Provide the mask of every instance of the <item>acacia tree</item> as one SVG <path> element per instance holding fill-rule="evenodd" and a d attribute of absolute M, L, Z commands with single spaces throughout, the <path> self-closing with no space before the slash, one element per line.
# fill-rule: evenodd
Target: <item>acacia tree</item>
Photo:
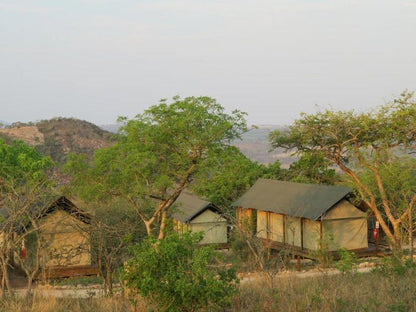
<path fill-rule="evenodd" d="M 163 100 L 157 105 L 151 107 L 142 114 L 137 115 L 134 119 L 120 118 L 124 125 L 120 130 L 117 140 L 114 145 L 108 148 L 96 151 L 92 162 L 88 163 L 83 156 L 72 156 L 66 166 L 66 171 L 73 174 L 75 187 L 80 195 L 91 198 L 99 197 L 103 200 L 118 197 L 124 197 L 136 211 L 146 228 L 147 234 L 151 236 L 155 235 L 161 240 L 164 236 L 167 216 L 170 207 L 184 189 L 188 187 L 193 177 L 204 165 L 208 161 L 219 153 L 246 130 L 245 114 L 237 110 L 230 114 L 226 114 L 223 107 L 210 97 L 189 97 L 182 99 L 174 96 L 172 103 Z"/>
<path fill-rule="evenodd" d="M 353 184 L 364 202 L 371 210 L 379 222 L 391 245 L 395 247 L 401 247 L 402 238 L 403 222 L 407 220 L 416 203 L 416 192 L 409 192 L 409 196 L 403 201 L 397 202 L 393 192 L 386 191 L 393 178 L 385 168 L 399 161 L 409 153 L 413 152 L 416 147 L 416 103 L 412 92 L 404 92 L 401 97 L 388 104 L 381 106 L 378 110 L 368 113 L 356 113 L 352 111 L 332 111 L 328 110 L 314 114 L 302 114 L 302 118 L 295 121 L 288 131 L 284 132 L 278 131 L 271 133 L 270 138 L 273 148 L 282 147 L 289 149 L 295 149 L 299 153 L 319 154 L 341 169 Z M 408 183 L 403 183 L 397 188 L 404 189 L 409 189 Z M 369 173 L 373 179 L 368 179 Z M 407 168 L 402 170 L 412 170 Z"/>
<path fill-rule="evenodd" d="M 12 256 L 16 251 L 20 251 L 21 242 L 26 237 L 37 231 L 36 221 L 46 203 L 50 201 L 51 197 L 52 183 L 48 173 L 52 165 L 52 161 L 48 158 L 40 155 L 32 148 L 20 141 L 14 141 L 9 145 L 0 139 L 0 206 L 1 210 L 0 225 L 0 258 L 1 270 L 3 274 L 2 289 L 6 288 L 11 292 L 7 270 L 8 266 L 10 265 Z M 31 255 L 30 263 L 24 263 L 22 258 L 17 259 L 21 264 L 27 274 L 28 280 L 28 294 L 30 291 L 33 278 L 39 268 L 39 262 L 37 259 L 40 244 L 36 243 L 35 253 Z"/>

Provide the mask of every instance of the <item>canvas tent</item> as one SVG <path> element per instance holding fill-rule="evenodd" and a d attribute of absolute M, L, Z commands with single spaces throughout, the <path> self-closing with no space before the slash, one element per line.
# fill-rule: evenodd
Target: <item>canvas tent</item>
<path fill-rule="evenodd" d="M 237 219 L 240 226 L 247 229 L 251 227 L 258 237 L 281 246 L 290 246 L 298 250 L 307 252 L 321 249 L 323 242 L 331 252 L 343 248 L 350 250 L 368 249 L 366 214 L 348 201 L 348 196 L 352 190 L 348 187 L 305 184 L 288 182 L 266 179 L 259 179 L 248 191 L 233 204 L 237 211 Z"/>
<path fill-rule="evenodd" d="M 225 244 L 228 242 L 227 235 L 227 221 L 220 213 L 217 207 L 208 201 L 204 200 L 193 194 L 187 191 L 183 191 L 173 205 L 173 217 L 175 229 L 179 232 L 189 231 L 198 232 L 204 232 L 204 237 L 200 244 Z"/>
<path fill-rule="evenodd" d="M 43 266 L 47 267 L 62 266 L 91 265 L 91 255 L 90 238 L 88 228 L 90 224 L 91 218 L 88 214 L 82 211 L 73 204 L 70 200 L 63 196 L 55 198 L 45 210 L 39 219 L 38 225 L 40 229 L 40 234 L 43 244 Z"/>
<path fill-rule="evenodd" d="M 33 207 L 34 219 L 36 219 L 36 229 L 31 225 L 24 226 L 16 230 L 16 235 L 19 233 L 25 233 L 25 235 L 18 235 L 23 238 L 21 243 L 22 249 L 16 250 L 12 258 L 16 267 L 18 263 L 24 257 L 23 261 L 38 261 L 40 268 L 40 272 L 49 277 L 83 275 L 97 274 L 97 269 L 92 266 L 89 228 L 91 220 L 90 215 L 76 207 L 70 200 L 63 196 L 57 196 L 47 205 L 43 207 Z M 8 218 L 7 211 L 4 207 L 0 212 L 3 218 Z M 37 252 L 38 248 L 39 241 L 41 250 Z"/>

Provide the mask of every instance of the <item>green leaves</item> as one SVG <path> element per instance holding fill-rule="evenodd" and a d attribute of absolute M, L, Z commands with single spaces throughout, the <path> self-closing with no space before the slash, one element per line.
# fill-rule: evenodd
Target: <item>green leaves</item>
<path fill-rule="evenodd" d="M 236 290 L 237 279 L 234 269 L 224 269 L 218 266 L 213 266 L 212 260 L 219 255 L 210 247 L 197 247 L 196 245 L 203 237 L 198 233 L 186 233 L 181 236 L 174 234 L 168 236 L 160 242 L 150 238 L 132 248 L 134 256 L 129 262 L 126 268 L 125 277 L 128 287 L 135 289 L 141 295 L 156 304 L 161 311 L 196 311 L 208 307 L 225 307 L 231 305 L 231 298 Z"/>
<path fill-rule="evenodd" d="M 224 108 L 213 99 L 208 97 L 188 97 L 183 99 L 175 96 L 170 104 L 167 100 L 161 100 L 158 105 L 151 106 L 148 110 L 132 119 L 120 118 L 124 125 L 120 130 L 118 139 L 112 147 L 95 152 L 93 160 L 90 164 L 86 164 L 86 160 L 72 157 L 66 167 L 68 172 L 73 172 L 75 189 L 86 198 L 92 198 L 104 200 L 119 196 L 127 199 L 140 216 L 147 227 L 152 225 L 157 232 L 158 226 L 154 220 L 162 218 L 181 191 L 187 187 L 198 172 L 227 148 L 230 141 L 236 138 L 246 130 L 245 114 L 239 111 L 234 111 L 230 114 L 225 113 Z"/>
<path fill-rule="evenodd" d="M 405 156 L 416 148 L 416 103 L 413 92 L 406 91 L 397 99 L 369 113 L 358 113 L 351 111 L 332 111 L 328 110 L 309 115 L 303 114 L 301 119 L 296 120 L 287 132 L 274 132 L 269 136 L 273 148 L 282 147 L 289 149 L 295 149 L 300 155 L 310 155 L 314 157 L 323 157 L 332 164 L 338 166 L 357 190 L 364 203 L 372 210 L 392 245 L 398 246 L 402 244 L 401 229 L 403 221 L 413 208 L 416 201 L 414 174 L 414 164 Z M 387 225 L 387 218 L 392 227 Z M 320 172 L 326 174 L 331 172 Z"/>

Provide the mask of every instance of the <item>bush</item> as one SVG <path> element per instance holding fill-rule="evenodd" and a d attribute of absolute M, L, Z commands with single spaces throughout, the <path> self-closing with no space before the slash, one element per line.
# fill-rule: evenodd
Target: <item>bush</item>
<path fill-rule="evenodd" d="M 352 252 L 350 252 L 345 249 L 340 249 L 338 252 L 340 258 L 338 262 L 335 263 L 335 267 L 340 271 L 344 273 L 351 272 L 356 268 L 356 265 L 358 261 L 358 258 L 356 254 Z"/>
<path fill-rule="evenodd" d="M 232 297 L 236 291 L 238 280 L 234 269 L 227 269 L 212 264 L 219 254 L 210 247 L 197 247 L 196 245 L 201 239 L 203 235 L 186 233 L 182 235 L 172 234 L 159 241 L 149 238 L 132 248 L 134 256 L 128 263 L 125 270 L 125 280 L 128 288 L 136 292 L 150 303 L 154 304 L 162 311 L 196 311 L 207 307 L 214 308 L 230 306 Z"/>

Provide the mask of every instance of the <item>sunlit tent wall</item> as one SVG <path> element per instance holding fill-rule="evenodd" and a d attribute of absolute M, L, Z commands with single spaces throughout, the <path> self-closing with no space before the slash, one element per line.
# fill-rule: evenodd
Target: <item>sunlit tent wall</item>
<path fill-rule="evenodd" d="M 174 227 L 178 232 L 182 233 L 186 231 L 199 232 L 203 231 L 204 235 L 203 240 L 199 243 L 204 244 L 224 244 L 228 242 L 227 235 L 227 221 L 220 213 L 217 207 L 208 201 L 204 200 L 193 194 L 187 191 L 183 191 L 179 197 L 178 197 L 173 206 L 173 213 Z"/>
<path fill-rule="evenodd" d="M 36 240 L 40 238 L 41 244 L 40 258 L 41 272 L 50 277 L 59 276 L 68 276 L 96 274 L 97 270 L 92 266 L 91 255 L 90 233 L 89 229 L 91 221 L 90 215 L 81 210 L 73 204 L 70 200 L 63 196 L 55 198 L 44 210 L 40 216 L 37 224 L 39 231 L 33 232 L 34 235 L 29 235 L 25 237 L 26 258 L 35 256 L 34 251 L 36 248 Z"/>
<path fill-rule="evenodd" d="M 233 204 L 236 209 L 236 213 L 239 225 L 245 230 L 253 231 L 259 237 L 282 246 L 290 246 L 303 251 L 312 251 L 320 249 L 324 242 L 331 252 L 343 248 L 350 250 L 368 249 L 366 213 L 356 207 L 348 201 L 348 196 L 352 190 L 348 187 L 304 184 L 265 179 L 259 179 L 246 193 Z M 248 229 L 247 224 L 253 227 Z"/>

